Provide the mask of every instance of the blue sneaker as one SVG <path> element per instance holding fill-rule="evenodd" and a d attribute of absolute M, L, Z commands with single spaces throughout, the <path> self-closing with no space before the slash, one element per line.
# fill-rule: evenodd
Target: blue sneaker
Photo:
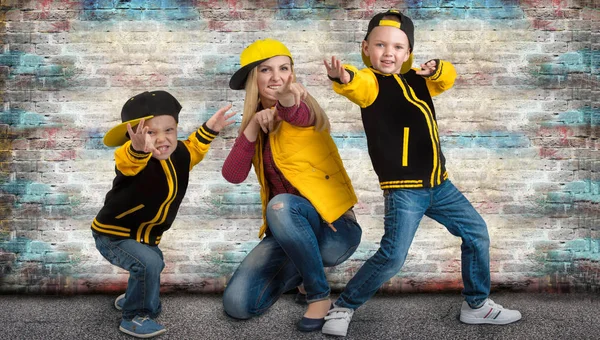
<path fill-rule="evenodd" d="M 122 310 L 125 300 L 125 294 L 121 294 L 115 299 L 114 304 L 115 308 L 118 310 Z"/>
<path fill-rule="evenodd" d="M 148 338 L 156 336 L 166 332 L 166 329 L 155 321 L 146 316 L 147 317 L 136 316 L 132 320 L 128 320 L 122 319 L 119 329 L 121 331 L 132 336 L 140 338 Z"/>

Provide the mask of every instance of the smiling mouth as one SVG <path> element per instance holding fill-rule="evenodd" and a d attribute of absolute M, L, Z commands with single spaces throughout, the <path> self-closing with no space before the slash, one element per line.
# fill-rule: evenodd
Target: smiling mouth
<path fill-rule="evenodd" d="M 394 64 L 396 64 L 392 61 L 381 61 L 381 63 L 385 65 L 390 66 Z"/>
<path fill-rule="evenodd" d="M 276 90 L 280 88 L 282 86 L 280 85 L 270 85 L 272 86 L 267 86 L 268 88 L 272 90 Z"/>

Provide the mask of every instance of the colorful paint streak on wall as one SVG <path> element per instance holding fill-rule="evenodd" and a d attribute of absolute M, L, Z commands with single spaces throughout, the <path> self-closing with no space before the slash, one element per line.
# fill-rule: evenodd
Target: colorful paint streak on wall
<path fill-rule="evenodd" d="M 69 285 L 74 257 L 69 252 L 56 249 L 53 245 L 42 241 L 44 231 L 49 229 L 43 222 L 47 219 L 63 218 L 72 215 L 73 198 L 67 193 L 56 191 L 55 185 L 48 184 L 41 182 L 42 174 L 51 168 L 50 163 L 56 160 L 71 160 L 75 158 L 75 150 L 67 148 L 60 149 L 57 131 L 66 131 L 62 124 L 43 114 L 29 111 L 23 108 L 36 109 L 35 92 L 46 93 L 69 87 L 69 80 L 74 74 L 73 64 L 66 58 L 59 64 L 53 63 L 53 59 L 39 55 L 17 51 L 8 51 L 0 55 L 0 62 L 5 87 L 0 94 L 0 99 L 5 103 L 0 114 L 0 165 L 2 182 L 0 186 L 0 204 L 2 213 L 0 217 L 0 286 L 4 289 L 32 293 L 51 293 L 64 291 Z M 42 95 L 40 101 L 44 101 L 46 96 Z"/>
<path fill-rule="evenodd" d="M 157 21 L 166 25 L 174 25 L 182 21 L 207 21 L 207 30 L 229 32 L 241 29 L 235 20 L 257 20 L 259 30 L 268 30 L 274 19 L 287 20 L 289 31 L 301 30 L 319 20 L 326 20 L 343 16 L 349 2 L 325 1 L 259 1 L 264 12 L 246 10 L 247 3 L 241 1 L 193 0 L 129 0 L 68 1 L 45 0 L 33 3 L 36 10 L 41 10 L 40 19 L 51 18 L 57 8 L 79 11 L 77 18 L 56 20 L 49 24 L 49 32 L 69 33 L 73 21 Z M 30 213 L 22 206 L 32 206 L 32 217 L 42 217 L 55 206 L 68 206 L 66 194 L 53 192 L 53 187 L 30 178 L 11 178 L 13 166 L 39 170 L 39 161 L 28 158 L 14 160 L 13 153 L 24 154 L 34 150 L 24 141 L 41 140 L 48 146 L 65 136 L 56 127 L 41 114 L 29 107 L 24 109 L 14 108 L 2 113 L 2 174 L 9 182 L 3 185 L 2 212 L 10 215 Z M 352 8 L 352 19 L 368 19 L 374 11 L 382 8 L 407 8 L 412 19 L 439 21 L 456 19 L 467 20 L 498 19 L 494 24 L 499 29 L 507 29 L 505 20 L 529 19 L 536 30 L 560 30 L 555 20 L 565 16 L 565 1 L 551 0 L 552 18 L 529 17 L 532 8 L 547 6 L 549 1 L 477 0 L 433 1 L 379 1 L 369 0 L 354 2 L 357 8 Z M 525 133 L 497 131 L 469 131 L 442 137 L 443 145 L 448 148 L 480 148 L 500 152 L 505 149 L 540 147 L 540 157 L 561 160 L 565 157 L 561 150 L 569 149 L 578 131 L 597 129 L 598 115 L 596 111 L 583 108 L 562 112 L 556 122 L 549 122 L 540 129 L 540 135 L 546 137 L 555 135 L 557 142 L 551 145 L 538 145 L 536 139 Z M 50 276 L 60 290 L 66 283 L 60 275 L 68 275 L 70 267 L 64 253 L 55 249 L 55 245 L 43 244 L 34 233 L 30 238 L 14 235 L 16 227 L 21 232 L 28 230 L 20 226 L 11 226 L 3 222 L 2 227 L 7 236 L 0 239 L 0 262 L 3 272 L 9 268 L 13 273 L 23 272 L 33 285 L 44 285 L 42 277 Z M 52 91 L 70 88 L 72 74 L 70 63 L 54 63 L 38 55 L 14 51 L 0 55 L 0 63 L 8 76 L 8 89 L 30 95 L 32 91 Z M 570 271 L 575 263 L 597 263 L 597 235 L 579 237 L 549 252 L 544 250 L 539 262 L 549 270 L 544 275 L 553 275 L 562 271 L 567 279 L 580 275 L 584 282 L 596 284 L 598 279 L 585 280 L 585 270 Z M 548 215 L 563 211 L 566 204 L 576 207 L 568 211 L 583 215 L 582 226 L 591 223 L 598 192 L 598 182 L 591 177 L 565 183 L 565 191 L 548 192 L 546 200 L 540 200 L 540 205 L 556 207 L 548 209 Z M 578 84 L 572 75 L 586 72 L 586 66 L 578 61 L 586 59 L 589 53 L 598 61 L 597 53 L 583 51 L 566 53 L 554 62 L 540 67 L 533 76 L 533 85 L 541 88 L 559 86 L 570 88 Z M 361 133 L 345 133 L 333 137 L 341 149 L 364 148 L 366 143 Z M 81 139 L 86 141 L 84 149 L 106 149 L 101 143 L 101 133 L 91 129 L 83 133 L 71 128 L 71 134 L 81 133 Z M 209 261 L 218 273 L 224 274 L 234 266 L 225 264 L 237 260 L 238 255 L 226 252 L 222 257 L 215 256 Z M 56 160 L 76 158 L 76 151 L 64 150 L 65 154 L 57 154 Z M 441 290 L 457 287 L 457 282 L 434 284 Z M 353 52 L 350 62 L 360 66 L 360 55 Z M 60 218 L 71 214 L 66 208 L 53 217 Z M 53 270 L 59 264 L 66 264 L 62 273 Z M 122 289 L 122 281 L 108 289 Z M 230 68 L 222 67 L 217 73 L 231 72 Z M 232 194 L 230 201 L 234 202 L 241 197 Z M 32 267 L 16 267 L 33 261 Z M 588 116 L 592 117 L 590 127 L 585 122 Z M 219 65 L 214 57 L 209 64 Z M 554 266 L 555 260 L 560 263 L 560 269 Z M 250 202 L 256 202 L 256 197 L 249 197 Z M 50 201 L 40 197 L 54 197 Z"/>
<path fill-rule="evenodd" d="M 544 142 L 539 149 L 541 158 L 561 160 L 575 159 L 578 164 L 572 168 L 573 172 L 572 180 L 565 181 L 563 191 L 548 192 L 545 199 L 541 201 L 549 215 L 563 221 L 564 231 L 562 236 L 567 242 L 540 244 L 536 247 L 538 254 L 538 261 L 543 265 L 545 281 L 541 281 L 542 288 L 561 291 L 569 291 L 575 288 L 600 291 L 600 232 L 597 227 L 600 223 L 600 180 L 598 162 L 600 151 L 594 147 L 593 138 L 600 136 L 600 109 L 591 105 L 594 100 L 590 91 L 600 85 L 599 70 L 600 51 L 587 49 L 560 54 L 555 62 L 541 64 L 539 70 L 532 74 L 539 77 L 538 87 L 547 88 L 573 88 L 573 100 L 582 103 L 582 107 L 559 113 L 556 118 L 541 124 L 539 135 L 546 137 L 538 140 Z"/>

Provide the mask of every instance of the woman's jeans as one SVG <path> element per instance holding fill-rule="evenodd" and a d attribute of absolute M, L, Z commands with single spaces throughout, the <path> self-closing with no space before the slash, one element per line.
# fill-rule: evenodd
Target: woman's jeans
<path fill-rule="evenodd" d="M 310 202 L 302 197 L 290 194 L 281 194 L 274 197 L 268 204 L 266 217 L 271 235 L 264 237 L 242 262 L 228 283 L 223 298 L 224 309 L 229 316 L 239 319 L 247 319 L 265 312 L 285 292 L 303 283 L 307 296 L 307 302 L 312 302 L 329 298 L 330 290 L 323 267 L 331 267 L 340 264 L 352 255 L 360 243 L 362 231 L 356 220 L 354 213 L 350 210 L 332 223 L 337 232 L 333 230 L 322 219 Z"/>
<path fill-rule="evenodd" d="M 132 239 L 123 239 L 110 237 L 93 232 L 93 234 L 97 248 L 104 258 L 114 265 L 115 265 L 130 272 L 122 313 L 123 319 L 130 320 L 137 315 L 142 316 L 148 316 L 154 319 L 161 313 L 161 305 L 159 296 L 160 288 L 160 274 L 165 266 L 162 251 L 156 246 L 151 246 L 140 243 Z"/>
<path fill-rule="evenodd" d="M 356 309 L 374 295 L 381 285 L 398 273 L 403 265 L 421 219 L 425 215 L 445 226 L 452 235 L 461 237 L 461 265 L 464 288 L 462 293 L 469 305 L 478 306 L 486 300 L 490 291 L 489 249 L 490 242 L 485 222 L 469 202 L 450 181 L 450 179 L 435 188 L 413 189 L 388 189 L 384 191 L 385 206 L 384 233 L 378 251 L 366 262 L 349 282 L 335 304 L 340 307 Z"/>

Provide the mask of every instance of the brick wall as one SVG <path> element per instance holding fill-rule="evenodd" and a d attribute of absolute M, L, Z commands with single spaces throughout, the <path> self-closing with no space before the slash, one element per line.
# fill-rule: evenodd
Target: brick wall
<path fill-rule="evenodd" d="M 362 244 L 350 261 L 327 271 L 333 288 L 340 289 L 377 247 L 382 233 L 383 200 L 368 156 L 358 108 L 331 90 L 321 60 L 333 55 L 362 68 L 359 49 L 370 16 L 388 8 L 399 8 L 415 20 L 415 63 L 438 57 L 453 62 L 459 74 L 455 87 L 435 99 L 441 137 L 451 180 L 459 187 L 488 222 L 491 239 L 493 287 L 537 291 L 600 290 L 600 161 L 599 154 L 600 12 L 596 0 L 526 0 L 320 1 L 84 0 L 2 0 L 1 14 L 0 95 L 3 105 L 0 120 L 0 293 L 76 293 L 123 290 L 128 273 L 110 265 L 95 250 L 89 224 L 101 206 L 114 174 L 113 150 L 102 146 L 102 135 L 120 119 L 120 109 L 127 97 L 145 90 L 166 89 L 182 101 L 180 136 L 185 137 L 226 102 L 241 111 L 243 92 L 229 90 L 227 81 L 237 68 L 241 50 L 257 38 L 272 37 L 284 42 L 295 57 L 297 75 L 329 114 L 335 139 L 360 199 L 355 211 L 364 230 Z M 259 194 L 254 174 L 241 185 L 227 184 L 219 171 L 236 135 L 235 127 L 216 140 L 207 158 L 192 172 L 188 192 L 176 222 L 161 244 L 167 264 L 163 277 L 163 289 L 219 293 L 237 265 L 258 241 Z M 383 287 L 388 292 L 460 290 L 460 240 L 450 235 L 441 225 L 424 218 L 402 271 Z"/>

